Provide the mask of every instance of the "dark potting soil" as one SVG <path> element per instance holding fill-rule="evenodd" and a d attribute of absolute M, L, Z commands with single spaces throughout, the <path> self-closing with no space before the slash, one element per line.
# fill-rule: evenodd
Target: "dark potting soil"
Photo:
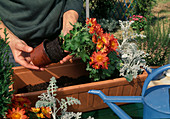
<path fill-rule="evenodd" d="M 64 87 L 69 86 L 75 85 L 88 83 L 92 82 L 96 82 L 94 80 L 89 78 L 89 76 L 84 76 L 86 75 L 82 76 L 81 76 L 77 78 L 73 78 L 66 76 L 61 76 L 60 78 L 56 79 L 57 83 L 56 81 L 56 85 L 60 88 Z M 33 85 L 28 85 L 22 88 L 18 89 L 17 93 L 24 93 L 37 91 L 46 90 L 49 84 L 49 82 L 44 82 L 46 83 L 42 83 L 35 85 L 31 86 Z M 119 75 L 119 71 L 117 70 L 116 69 L 114 75 L 113 75 L 110 77 L 99 81 L 107 80 L 121 77 Z"/>
<path fill-rule="evenodd" d="M 62 58 L 69 54 L 67 53 L 65 53 L 62 49 L 60 45 L 59 40 L 57 37 L 56 39 L 52 40 L 48 40 L 44 41 L 44 44 L 45 50 L 48 56 L 53 63 L 56 63 L 59 62 Z"/>
<path fill-rule="evenodd" d="M 73 85 L 83 84 L 92 82 L 94 81 L 87 76 L 81 76 L 77 78 L 73 78 L 66 76 L 62 76 L 59 78 L 55 80 L 57 80 L 56 84 L 59 88 Z M 24 93 L 36 91 L 46 90 L 49 84 L 49 82 L 47 82 L 43 83 L 37 84 L 33 86 L 32 85 L 28 85 L 22 88 L 18 89 L 17 93 Z"/>

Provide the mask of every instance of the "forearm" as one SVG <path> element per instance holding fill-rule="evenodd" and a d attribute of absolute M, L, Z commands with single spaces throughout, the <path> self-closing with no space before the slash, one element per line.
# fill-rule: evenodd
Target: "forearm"
<path fill-rule="evenodd" d="M 18 37 L 13 34 L 4 24 L 1 20 L 0 22 L 0 29 L 1 27 L 0 33 L 0 37 L 4 39 L 5 39 L 4 29 L 6 28 L 6 33 L 9 35 L 6 37 L 10 38 L 6 41 L 9 42 L 15 39 L 18 39 Z"/>
<path fill-rule="evenodd" d="M 63 32 L 65 36 L 73 27 L 71 24 L 75 24 L 77 22 L 78 18 L 79 17 L 77 12 L 73 10 L 68 10 L 70 11 L 65 12 L 63 16 Z"/>

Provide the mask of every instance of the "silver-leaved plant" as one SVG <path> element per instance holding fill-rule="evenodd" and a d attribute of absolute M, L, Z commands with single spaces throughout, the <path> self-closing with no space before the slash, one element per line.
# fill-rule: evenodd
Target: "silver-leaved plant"
<path fill-rule="evenodd" d="M 133 22 L 134 21 L 128 22 L 130 21 L 123 21 L 119 20 L 120 25 L 121 27 L 123 40 L 120 44 L 119 42 L 119 47 L 118 51 L 120 55 L 122 62 L 120 65 L 120 76 L 124 76 L 129 82 L 133 80 L 133 78 L 136 78 L 138 74 L 141 74 L 144 69 L 143 68 L 151 69 L 146 65 L 146 63 L 145 58 L 148 54 L 141 50 L 139 50 L 135 42 L 135 37 L 145 37 L 144 35 L 138 34 L 130 31 L 130 26 Z"/>
<path fill-rule="evenodd" d="M 66 97 L 66 99 L 61 99 L 61 101 L 55 97 L 58 95 L 56 94 L 58 87 L 56 84 L 56 80 L 55 77 L 52 77 L 50 80 L 49 85 L 47 89 L 47 93 L 43 93 L 39 96 L 37 96 L 41 99 L 37 101 L 35 106 L 36 108 L 45 107 L 50 107 L 51 111 L 51 114 L 53 118 L 54 119 L 58 118 L 59 119 L 70 119 L 74 118 L 75 119 L 79 119 L 81 118 L 81 114 L 83 113 L 80 112 L 75 113 L 73 112 L 67 112 L 67 110 L 68 106 L 76 104 L 77 106 L 77 104 L 81 104 L 81 103 L 78 99 L 71 97 Z M 61 110 L 61 115 L 57 115 L 57 112 Z M 57 109 L 57 102 L 59 106 Z M 88 119 L 92 119 L 94 118 L 90 118 Z"/>

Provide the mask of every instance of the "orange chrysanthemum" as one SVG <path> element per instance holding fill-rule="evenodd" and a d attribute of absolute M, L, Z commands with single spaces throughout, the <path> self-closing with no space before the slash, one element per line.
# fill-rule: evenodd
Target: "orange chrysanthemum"
<path fill-rule="evenodd" d="M 103 53 L 108 53 L 109 49 L 108 51 L 108 47 L 104 46 L 100 51 Z"/>
<path fill-rule="evenodd" d="M 116 38 L 115 39 L 113 33 L 110 37 L 110 50 L 113 51 L 113 50 L 116 51 L 118 44 L 118 42 Z"/>
<path fill-rule="evenodd" d="M 102 40 L 104 44 L 108 47 L 109 45 L 110 38 L 110 34 L 106 33 L 105 32 L 102 36 L 101 40 Z"/>
<path fill-rule="evenodd" d="M 95 63 L 93 57 L 90 57 L 90 61 L 89 64 L 92 65 Z"/>
<path fill-rule="evenodd" d="M 94 34 L 92 37 L 92 41 L 93 43 L 97 43 L 97 36 Z"/>
<path fill-rule="evenodd" d="M 16 96 L 14 95 L 11 101 L 12 102 L 10 106 L 12 106 L 14 108 L 19 107 L 21 109 L 25 109 L 25 110 L 29 108 L 30 108 L 31 102 L 28 98 L 21 96 Z"/>
<path fill-rule="evenodd" d="M 100 24 L 96 24 L 95 27 L 95 31 L 98 36 L 101 36 L 103 33 L 103 29 L 102 29 Z"/>
<path fill-rule="evenodd" d="M 95 33 L 95 27 L 93 26 L 89 28 L 89 33 L 91 34 Z"/>
<path fill-rule="evenodd" d="M 94 26 L 96 26 L 97 23 L 96 18 L 89 18 L 91 19 L 87 18 L 86 23 L 89 27 Z"/>
<path fill-rule="evenodd" d="M 100 67 L 96 64 L 95 64 L 91 66 L 95 69 L 100 69 Z"/>
<path fill-rule="evenodd" d="M 45 118 L 45 116 L 41 113 L 37 113 L 37 117 L 41 118 Z"/>
<path fill-rule="evenodd" d="M 49 118 L 51 117 L 51 112 L 52 114 L 51 109 L 50 107 L 41 107 L 41 110 L 44 115 Z"/>
<path fill-rule="evenodd" d="M 115 40 L 111 40 L 113 41 L 110 41 L 110 48 L 112 52 L 113 50 L 116 51 L 118 44 L 119 43 Z"/>
<path fill-rule="evenodd" d="M 105 69 L 108 69 L 108 66 L 109 62 L 105 62 L 104 65 L 105 66 L 101 68 Z"/>
<path fill-rule="evenodd" d="M 104 44 L 103 43 L 99 38 L 97 44 L 96 48 L 99 50 L 102 48 L 103 48 Z"/>
<path fill-rule="evenodd" d="M 31 111 L 35 113 L 38 113 L 40 110 L 40 108 L 31 107 Z"/>
<path fill-rule="evenodd" d="M 95 69 L 99 69 L 100 67 L 104 69 L 105 68 L 107 68 L 105 64 L 105 62 L 108 62 L 109 60 L 108 56 L 107 58 L 107 53 L 103 53 L 100 51 L 96 52 L 93 52 L 92 57 L 89 59 L 93 59 L 93 66 Z M 98 67 L 97 68 L 97 66 L 98 66 Z"/>
<path fill-rule="evenodd" d="M 12 110 L 9 109 L 8 111 L 7 118 L 12 119 L 27 119 L 29 118 L 25 115 L 23 114 L 25 114 L 25 110 L 23 109 L 20 110 L 18 106 L 16 110 L 14 109 L 16 108 L 12 108 Z"/>

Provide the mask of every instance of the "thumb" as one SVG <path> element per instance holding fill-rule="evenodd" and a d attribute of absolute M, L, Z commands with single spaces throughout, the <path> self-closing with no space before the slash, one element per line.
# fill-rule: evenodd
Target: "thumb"
<path fill-rule="evenodd" d="M 16 49 L 26 52 L 30 53 L 31 51 L 32 53 L 33 48 L 29 46 L 23 41 L 20 42 L 16 44 Z"/>

